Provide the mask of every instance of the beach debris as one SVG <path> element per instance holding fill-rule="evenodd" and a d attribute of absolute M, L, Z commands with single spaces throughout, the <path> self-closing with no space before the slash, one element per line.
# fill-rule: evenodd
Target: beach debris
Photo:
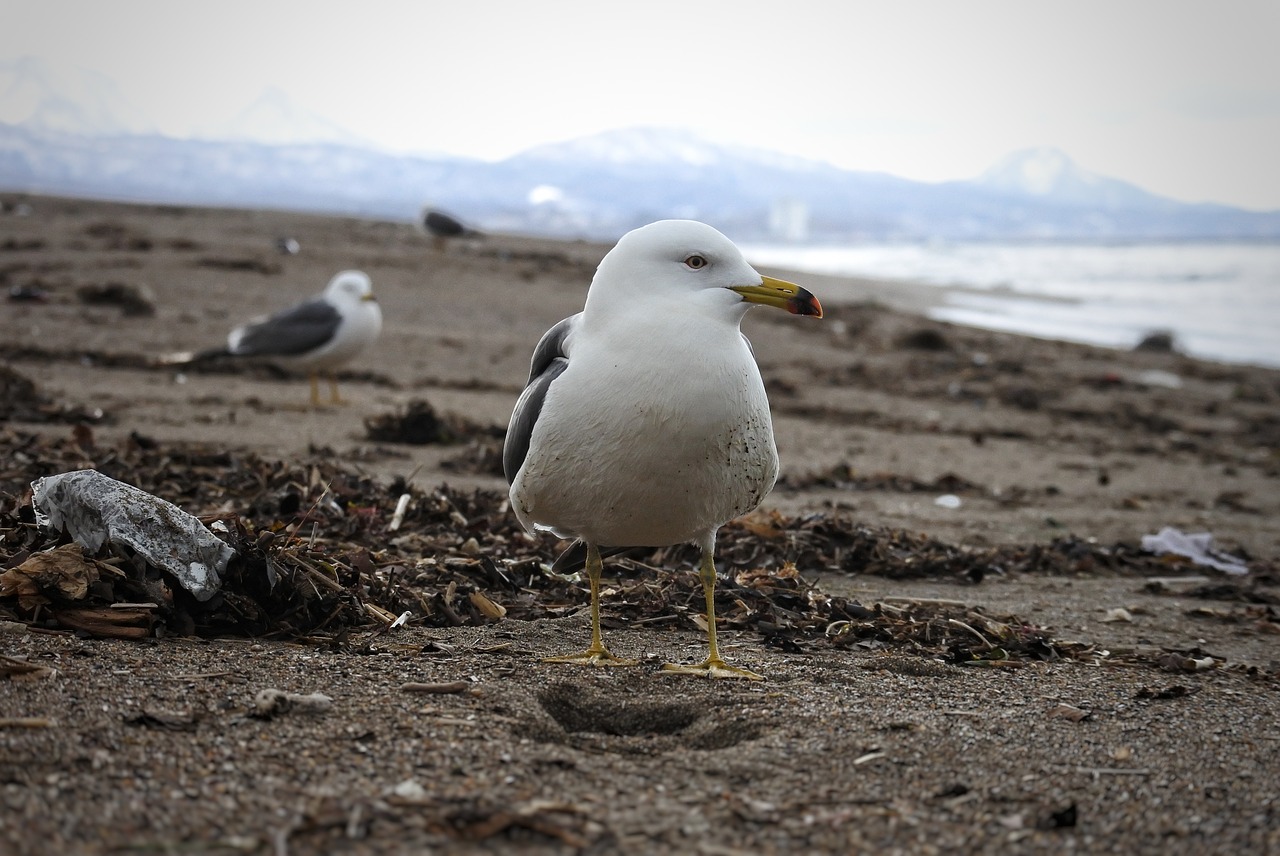
<path fill-rule="evenodd" d="M 297 255 L 300 251 L 300 243 L 293 237 L 284 236 L 277 239 L 275 245 L 278 252 L 284 255 Z"/>
<path fill-rule="evenodd" d="M 57 670 L 51 667 L 29 662 L 25 658 L 0 655 L 0 679 L 5 679 L 21 681 L 31 681 L 51 679 L 57 676 Z"/>
<path fill-rule="evenodd" d="M 0 729 L 14 728 L 31 729 L 36 729 L 51 728 L 56 726 L 56 721 L 48 718 L 40 717 L 5 717 L 0 719 Z"/>
<path fill-rule="evenodd" d="M 1144 550 L 1159 555 L 1171 554 L 1189 559 L 1196 564 L 1210 567 L 1231 575 L 1243 575 L 1249 572 L 1247 564 L 1238 558 L 1213 548 L 1213 537 L 1209 532 L 1185 533 L 1175 527 L 1165 526 L 1156 535 L 1142 535 L 1141 543 Z"/>
<path fill-rule="evenodd" d="M 134 551 L 153 566 L 167 571 L 200 602 L 210 599 L 221 587 L 221 576 L 236 551 L 210 532 L 199 520 L 166 501 L 94 470 L 80 470 L 41 478 L 32 483 L 33 507 L 38 525 L 64 532 L 94 555 L 106 544 Z"/>
<path fill-rule="evenodd" d="M 219 257 L 202 257 L 195 262 L 195 266 L 219 270 L 257 273 L 264 275 L 278 275 L 284 270 L 279 263 L 256 258 L 235 257 L 231 258 Z"/>
<path fill-rule="evenodd" d="M 371 441 L 401 443 L 415 445 L 442 444 L 446 445 L 465 442 L 472 437 L 494 431 L 488 426 L 482 426 L 454 414 L 439 414 L 427 400 L 415 399 L 393 412 L 365 418 L 366 437 Z"/>
<path fill-rule="evenodd" d="M 325 694 L 317 692 L 306 694 L 288 692 L 273 688 L 268 688 L 259 691 L 255 696 L 251 716 L 262 719 L 270 719 L 285 713 L 302 713 L 316 715 L 328 712 L 332 707 L 333 699 Z"/>
<path fill-rule="evenodd" d="M 1060 703 L 1049 710 L 1046 715 L 1050 718 L 1064 719 L 1071 722 L 1079 722 L 1087 720 L 1092 717 L 1092 712 L 1083 710 L 1074 706 L 1064 703 Z"/>
<path fill-rule="evenodd" d="M 129 725 L 171 731 L 195 731 L 198 722 L 195 714 L 191 711 L 170 711 L 157 708 L 147 708 L 124 716 L 124 722 Z"/>
<path fill-rule="evenodd" d="M 938 493 L 956 495 L 990 495 L 989 490 L 954 473 L 945 473 L 932 480 L 923 480 L 890 472 L 861 473 L 853 464 L 842 462 L 826 469 L 800 476 L 785 474 L 779 479 L 778 486 L 793 489 L 807 489 L 815 487 L 824 487 L 855 491 L 883 491 L 909 493 Z"/>
<path fill-rule="evenodd" d="M 12 285 L 7 292 L 7 301 L 14 303 L 47 303 L 50 298 L 49 292 L 37 285 Z"/>
<path fill-rule="evenodd" d="M 425 801 L 428 796 L 427 790 L 418 782 L 412 779 L 408 779 L 396 784 L 392 789 L 392 794 L 399 799 L 412 803 L 417 803 Z"/>
<path fill-rule="evenodd" d="M 1115 607 L 1107 610 L 1101 621 L 1105 623 L 1124 622 L 1133 622 L 1133 615 L 1128 609 L 1121 607 Z"/>
<path fill-rule="evenodd" d="M 1135 695 L 1135 698 L 1145 700 L 1167 700 L 1185 698 L 1198 692 L 1201 688 L 1197 686 L 1179 685 L 1171 685 L 1164 687 L 1141 687 Z"/>
<path fill-rule="evenodd" d="M 952 350 L 953 346 L 945 334 L 935 327 L 923 327 L 909 332 L 901 336 L 897 342 L 898 347 L 905 349 L 939 352 Z"/>
<path fill-rule="evenodd" d="M 450 815 L 441 819 L 439 824 L 442 830 L 462 839 L 474 842 L 483 842 L 514 829 L 525 830 L 557 841 L 576 852 L 584 851 L 605 834 L 602 826 L 593 820 L 584 806 L 538 799 L 516 804 L 495 804 L 490 797 L 483 801 L 453 809 Z"/>
<path fill-rule="evenodd" d="M 103 220 L 91 223 L 84 228 L 84 234 L 102 241 L 105 249 L 143 252 L 151 250 L 155 244 L 149 236 L 127 224 L 111 220 Z"/>
<path fill-rule="evenodd" d="M 962 505 L 962 501 L 960 497 L 954 494 L 944 494 L 934 498 L 934 504 L 940 507 L 950 509 L 959 509 Z"/>
<path fill-rule="evenodd" d="M 469 691 L 473 685 L 470 681 L 464 680 L 450 682 L 436 683 L 406 682 L 399 687 L 401 692 L 428 694 L 457 694 Z"/>
<path fill-rule="evenodd" d="M 117 557 L 101 563 L 84 599 L 72 600 L 55 586 L 34 590 L 50 603 L 26 606 L 14 587 L 0 597 L 0 620 L 131 639 L 149 635 L 264 636 L 338 648 L 362 643 L 370 652 L 399 616 L 410 614 L 416 628 L 444 628 L 563 616 L 582 606 L 584 580 L 546 570 L 557 548 L 520 530 L 501 491 L 413 487 L 406 478 L 383 485 L 324 449 L 285 462 L 201 444 L 172 444 L 138 436 L 114 446 L 12 431 L 0 432 L 0 496 L 27 496 L 0 506 L 0 567 L 17 568 L 36 553 L 67 545 L 67 536 L 36 527 L 28 482 L 62 464 L 94 458 L 150 493 L 183 497 L 184 507 L 214 512 L 204 520 L 236 551 L 216 596 L 203 603 L 160 585 L 168 576 L 142 562 Z M 891 599 L 872 604 L 829 594 L 813 581 L 815 574 L 873 574 L 892 579 L 948 579 L 974 584 L 989 574 L 1119 574 L 1142 579 L 1170 573 L 1168 561 L 1130 544 L 1103 545 L 1070 536 L 1039 544 L 962 547 L 896 528 L 865 526 L 851 514 L 835 510 L 790 517 L 777 512 L 755 514 L 722 528 L 720 550 L 728 572 L 715 593 L 722 628 L 757 633 L 760 645 L 798 655 L 830 646 L 927 660 L 931 671 L 1019 668 L 1031 662 L 1121 660 L 1160 668 L 1154 653 L 1109 653 L 1083 642 L 1066 641 L 1016 615 L 991 615 L 961 599 Z M 633 626 L 694 627 L 706 604 L 696 574 L 696 547 L 638 549 L 616 560 L 608 619 Z M 395 532 L 388 525 L 404 495 L 410 496 Z M 354 642 L 357 627 L 375 631 L 360 643 Z"/>
<path fill-rule="evenodd" d="M 399 530 L 404 520 L 411 498 L 411 494 L 407 493 L 402 493 L 399 497 L 390 522 L 387 529 L 392 532 Z"/>
<path fill-rule="evenodd" d="M 28 607 L 51 602 L 46 594 L 74 601 L 81 600 L 87 596 L 90 584 L 98 580 L 101 564 L 85 557 L 83 548 L 76 543 L 34 554 L 19 565 L 0 574 L 0 596 L 17 597 L 24 606 Z"/>
<path fill-rule="evenodd" d="M 1154 330 L 1144 334 L 1134 347 L 1134 351 L 1157 353 L 1173 353 L 1176 349 L 1176 338 L 1174 332 L 1167 330 Z"/>
<path fill-rule="evenodd" d="M 101 638 L 142 639 L 152 636 L 156 618 L 156 611 L 150 607 L 117 608 L 117 603 L 105 608 L 72 608 L 57 606 L 51 610 L 59 625 L 87 635 Z"/>
<path fill-rule="evenodd" d="M 1144 386 L 1168 389 L 1180 389 L 1183 385 L 1182 378 L 1178 375 L 1168 371 L 1156 369 L 1143 370 L 1135 376 L 1135 382 Z"/>
<path fill-rule="evenodd" d="M 1158 656 L 1156 663 L 1164 670 L 1171 672 L 1197 672 L 1204 671 L 1214 668 L 1216 664 L 1215 658 L 1208 656 L 1197 657 L 1194 653 L 1188 654 L 1177 652 L 1167 652 Z"/>
<path fill-rule="evenodd" d="M 40 392 L 35 383 L 24 375 L 6 365 L 0 364 L 0 423 L 8 420 L 38 423 L 91 423 L 101 421 L 104 415 L 101 410 L 92 410 L 59 404 Z"/>
<path fill-rule="evenodd" d="M 1073 802 L 1061 808 L 1050 810 L 1039 816 L 1035 823 L 1036 829 L 1045 830 L 1072 828 L 1078 824 L 1079 811 L 1076 803 Z"/>
<path fill-rule="evenodd" d="M 112 282 L 106 283 L 84 285 L 77 289 L 77 296 L 82 302 L 92 305 L 109 305 L 119 307 L 125 316 L 153 316 L 156 311 L 156 302 L 151 290 L 143 285 Z"/>

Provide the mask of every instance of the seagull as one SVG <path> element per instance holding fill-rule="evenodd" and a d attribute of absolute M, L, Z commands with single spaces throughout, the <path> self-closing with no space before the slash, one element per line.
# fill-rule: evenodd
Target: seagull
<path fill-rule="evenodd" d="M 310 380 L 312 406 L 321 406 L 317 375 L 325 373 L 330 385 L 330 404 L 342 404 L 333 370 L 350 360 L 374 342 L 380 333 L 382 321 L 381 311 L 373 292 L 370 278 L 362 271 L 348 270 L 335 275 L 321 295 L 272 315 L 254 319 L 233 329 L 228 336 L 226 347 L 207 350 L 194 355 L 176 355 L 165 360 L 166 364 L 189 362 L 224 356 L 277 359 L 307 371 Z"/>
<path fill-rule="evenodd" d="M 442 250 L 447 239 L 463 237 L 482 237 L 482 233 L 468 226 L 453 216 L 441 210 L 428 208 L 423 210 L 420 222 L 422 226 L 433 238 L 433 244 L 437 250 Z"/>
<path fill-rule="evenodd" d="M 627 547 L 655 547 L 695 542 L 701 549 L 699 572 L 706 603 L 708 657 L 698 665 L 665 664 L 666 671 L 718 678 L 762 679 L 759 674 L 727 665 L 718 651 L 714 605 L 714 546 L 719 527 L 757 507 L 775 483 L 779 465 L 767 396 L 752 348 L 739 327 L 744 316 L 755 304 L 776 307 L 798 315 L 823 316 L 818 299 L 802 286 L 757 274 L 730 240 L 709 225 L 689 220 L 662 220 L 625 234 L 599 264 L 582 311 L 551 326 L 534 349 L 529 378 L 511 417 L 502 457 L 514 514 L 528 532 L 546 531 L 584 544 L 591 601 L 591 643 L 583 652 L 548 658 L 552 662 L 598 665 L 636 665 L 609 652 L 602 642 L 599 607 L 603 549 L 609 556 Z"/>

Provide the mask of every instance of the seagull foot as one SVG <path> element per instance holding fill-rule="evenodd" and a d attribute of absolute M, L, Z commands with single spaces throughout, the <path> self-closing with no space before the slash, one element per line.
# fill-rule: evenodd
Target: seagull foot
<path fill-rule="evenodd" d="M 601 646 L 600 648 L 590 648 L 579 653 L 543 658 L 542 662 L 597 666 L 639 666 L 639 661 L 617 657 Z"/>
<path fill-rule="evenodd" d="M 763 681 L 764 677 L 748 670 L 729 666 L 721 658 L 709 659 L 698 665 L 689 665 L 668 663 L 663 665 L 662 670 L 669 673 L 693 675 L 716 679 L 741 679 Z"/>

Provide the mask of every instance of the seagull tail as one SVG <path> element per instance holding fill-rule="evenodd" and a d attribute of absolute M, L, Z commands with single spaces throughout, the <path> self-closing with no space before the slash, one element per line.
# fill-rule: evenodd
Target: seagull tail
<path fill-rule="evenodd" d="M 230 351 L 225 346 L 195 352 L 191 351 L 173 352 L 162 354 L 155 358 L 154 364 L 158 366 L 184 366 L 230 355 Z"/>
<path fill-rule="evenodd" d="M 575 573 L 586 567 L 587 543 L 581 540 L 574 540 L 571 545 L 560 554 L 552 564 L 552 572 L 562 575 L 567 575 Z M 601 559 L 605 559 L 643 549 L 636 547 L 608 547 L 600 549 Z"/>

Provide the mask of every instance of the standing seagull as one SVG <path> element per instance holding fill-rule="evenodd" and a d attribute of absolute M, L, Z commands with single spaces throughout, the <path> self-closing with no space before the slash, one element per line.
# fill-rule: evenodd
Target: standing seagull
<path fill-rule="evenodd" d="M 370 278 L 362 271 L 348 270 L 337 274 L 329 283 L 322 295 L 272 315 L 255 319 L 233 329 L 228 336 L 226 347 L 202 352 L 191 358 L 196 360 L 224 356 L 279 359 L 307 372 L 310 380 L 312 406 L 321 406 L 317 375 L 324 373 L 329 380 L 331 404 L 342 404 L 333 370 L 349 361 L 374 342 L 380 333 L 382 321 L 381 311 L 374 295 Z"/>
<path fill-rule="evenodd" d="M 694 221 L 665 220 L 628 232 L 598 265 L 583 311 L 556 324 L 541 338 L 532 357 L 530 377 L 511 417 L 503 458 L 514 513 L 527 531 L 542 530 L 586 543 L 593 640 L 587 650 L 550 661 L 598 665 L 635 665 L 608 652 L 602 641 L 599 617 L 600 549 L 697 543 L 701 549 L 700 574 L 706 601 L 709 654 L 696 666 L 666 664 L 665 670 L 714 677 L 761 679 L 759 675 L 727 665 L 718 653 L 714 607 L 714 544 L 720 526 L 756 507 L 773 486 L 779 467 L 767 395 L 750 345 L 739 329 L 746 312 L 757 303 L 821 318 L 820 302 L 803 287 L 757 274 L 733 243 L 712 227 Z"/>

